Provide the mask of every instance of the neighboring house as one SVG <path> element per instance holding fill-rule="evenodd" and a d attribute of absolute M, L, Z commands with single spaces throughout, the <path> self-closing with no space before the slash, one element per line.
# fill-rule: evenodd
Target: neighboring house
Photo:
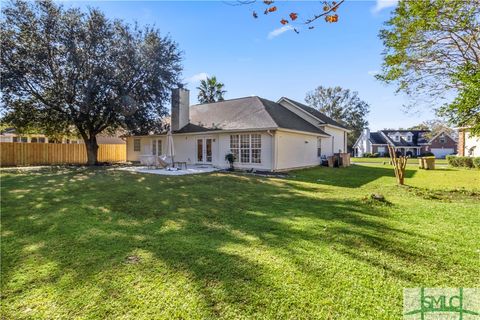
<path fill-rule="evenodd" d="M 398 152 L 403 155 L 417 156 L 429 150 L 430 143 L 426 136 L 429 131 L 427 130 L 383 130 L 376 132 L 371 132 L 367 127 L 362 133 L 353 146 L 354 157 L 363 157 L 365 153 L 377 153 L 381 156 L 385 156 L 388 155 L 388 145 L 392 146 L 396 152 Z"/>
<path fill-rule="evenodd" d="M 56 143 L 71 144 L 84 143 L 83 139 L 75 137 L 63 137 L 60 141 L 49 139 L 46 135 L 42 134 L 18 134 L 14 128 L 8 128 L 0 132 L 0 142 L 11 142 L 34 143 Z M 97 144 L 126 144 L 125 140 L 118 136 L 114 135 L 112 136 L 103 134 L 105 135 L 97 135 Z"/>
<path fill-rule="evenodd" d="M 468 127 L 457 128 L 459 133 L 458 142 L 458 156 L 465 156 L 480 157 L 480 136 L 473 136 L 470 131 Z"/>
<path fill-rule="evenodd" d="M 453 137 L 447 133 L 442 131 L 437 134 L 429 141 L 430 145 L 427 147 L 427 151 L 429 151 L 434 154 L 436 158 L 444 158 L 448 155 L 457 154 L 457 143 Z"/>
<path fill-rule="evenodd" d="M 348 129 L 318 111 L 288 98 L 283 98 L 275 102 L 255 96 L 228 100 L 209 104 L 189 105 L 189 91 L 182 88 L 173 90 L 172 97 L 171 125 L 175 152 L 175 161 L 181 161 L 190 164 L 206 164 L 221 168 L 228 168 L 228 163 L 224 156 L 231 152 L 236 156 L 236 168 L 276 171 L 320 165 L 320 157 L 346 151 Z M 133 136 L 127 138 L 127 161 L 139 161 L 143 155 L 164 155 L 167 149 L 167 133 L 155 135 Z"/>

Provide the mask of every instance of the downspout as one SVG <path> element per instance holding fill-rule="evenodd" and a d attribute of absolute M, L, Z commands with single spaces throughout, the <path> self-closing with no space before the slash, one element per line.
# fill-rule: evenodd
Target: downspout
<path fill-rule="evenodd" d="M 276 164 L 277 160 L 276 155 L 276 137 L 274 133 L 270 130 L 267 130 L 267 134 L 270 135 L 272 142 L 272 152 L 271 157 L 272 157 L 271 161 L 272 169 L 270 170 L 275 171 L 276 169 Z"/>

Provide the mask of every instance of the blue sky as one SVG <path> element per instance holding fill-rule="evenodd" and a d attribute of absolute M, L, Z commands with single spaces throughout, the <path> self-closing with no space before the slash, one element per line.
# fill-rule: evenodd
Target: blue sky
<path fill-rule="evenodd" d="M 340 86 L 359 92 L 360 97 L 371 105 L 371 111 L 368 117 L 371 129 L 407 127 L 435 117 L 432 112 L 425 108 L 412 114 L 406 114 L 401 106 L 407 101 L 405 97 L 395 95 L 393 86 L 387 86 L 374 79 L 374 73 L 380 69 L 382 44 L 377 35 L 383 24 L 388 18 L 395 4 L 395 0 L 379 0 L 375 1 L 346 1 L 339 10 L 339 22 L 334 24 L 319 22 L 314 30 L 303 30 L 299 35 L 290 30 L 283 32 L 279 20 L 290 12 L 298 12 L 300 20 L 322 10 L 319 1 L 299 2 L 277 2 L 278 12 L 265 16 L 260 12 L 266 7 L 262 2 L 244 6 L 232 6 L 220 1 L 79 1 L 64 2 L 65 6 L 98 7 L 110 17 L 120 18 L 126 21 L 154 25 L 174 39 L 184 53 L 184 67 L 183 76 L 191 92 L 191 104 L 196 103 L 196 88 L 199 79 L 207 75 L 214 75 L 226 85 L 226 98 L 233 98 L 256 95 L 273 100 L 286 96 L 303 102 L 307 92 L 319 86 Z M 252 19 L 252 10 L 259 12 L 259 19 Z"/>

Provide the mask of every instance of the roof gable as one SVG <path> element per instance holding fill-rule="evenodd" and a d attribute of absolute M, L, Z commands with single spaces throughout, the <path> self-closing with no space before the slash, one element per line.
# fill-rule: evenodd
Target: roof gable
<path fill-rule="evenodd" d="M 302 110 L 306 112 L 323 123 L 325 124 L 334 126 L 348 130 L 345 125 L 342 124 L 334 120 L 323 113 L 311 107 L 291 99 L 286 97 L 282 97 L 279 101 L 280 102 L 283 100 L 289 102 Z"/>
<path fill-rule="evenodd" d="M 383 133 L 383 137 L 391 144 L 395 146 L 414 146 L 426 144 L 430 144 L 424 135 L 424 134 L 430 131 L 428 130 L 382 130 L 378 132 Z M 399 141 L 396 141 L 388 135 L 399 135 L 400 137 Z M 404 135 L 408 135 L 412 137 L 411 142 L 403 138 Z"/>

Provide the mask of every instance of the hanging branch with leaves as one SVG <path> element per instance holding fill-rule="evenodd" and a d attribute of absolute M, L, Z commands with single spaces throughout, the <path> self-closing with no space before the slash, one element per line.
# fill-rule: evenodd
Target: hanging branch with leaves
<path fill-rule="evenodd" d="M 339 16 L 337 11 L 344 2 L 345 0 L 337 1 L 325 1 L 321 2 L 322 7 L 321 12 L 303 20 L 302 22 L 299 21 L 300 13 L 296 12 L 291 12 L 284 16 L 279 21 L 283 26 L 290 25 L 295 32 L 299 33 L 303 26 L 307 26 L 309 30 L 313 29 L 317 26 L 313 25 L 313 24 L 323 18 L 328 23 L 335 23 L 339 21 Z M 265 0 L 261 2 L 267 7 L 261 9 L 264 15 L 270 15 L 278 12 L 279 9 L 274 1 L 270 0 Z M 258 2 L 255 0 L 239 0 L 232 5 L 252 5 Z M 253 18 L 258 19 L 260 14 L 254 9 L 252 13 Z"/>

